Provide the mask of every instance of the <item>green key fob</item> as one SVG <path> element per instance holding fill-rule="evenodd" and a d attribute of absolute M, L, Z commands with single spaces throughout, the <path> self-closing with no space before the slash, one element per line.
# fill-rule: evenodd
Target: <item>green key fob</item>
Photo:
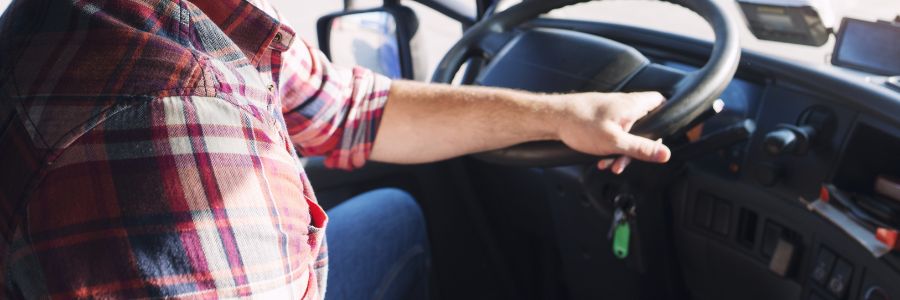
<path fill-rule="evenodd" d="M 613 252 L 616 257 L 620 259 L 624 259 L 628 256 L 628 252 L 630 239 L 630 227 L 628 222 L 620 222 L 616 227 L 614 232 L 613 241 Z"/>

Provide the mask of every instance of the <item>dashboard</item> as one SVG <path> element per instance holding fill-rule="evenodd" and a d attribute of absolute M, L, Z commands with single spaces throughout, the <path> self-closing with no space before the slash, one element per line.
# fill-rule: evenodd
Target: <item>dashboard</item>
<path fill-rule="evenodd" d="M 709 293 L 700 299 L 726 298 L 737 299 L 898 299 L 900 292 L 892 282 L 900 282 L 900 266 L 896 252 L 877 258 L 842 229 L 809 209 L 809 204 L 819 197 L 823 183 L 830 183 L 850 193 L 871 194 L 876 174 L 897 174 L 898 138 L 888 123 L 862 114 L 832 98 L 813 91 L 772 80 L 762 87 L 758 98 L 722 95 L 727 104 L 741 98 L 748 107 L 757 106 L 756 111 L 714 117 L 705 125 L 714 128 L 743 117 L 755 120 L 756 131 L 749 140 L 692 163 L 693 169 L 678 193 L 681 230 L 677 230 L 682 258 L 708 267 L 700 270 L 686 270 L 685 275 L 703 281 L 716 281 L 717 284 L 699 284 L 697 290 Z M 772 153 L 764 150 L 765 138 L 782 124 L 797 124 L 804 113 L 810 109 L 827 110 L 833 114 L 832 131 L 820 137 L 806 153 Z M 757 270 L 757 275 L 733 276 L 736 270 Z"/>
<path fill-rule="evenodd" d="M 823 86 L 848 82 L 837 78 L 812 84 L 796 81 L 766 69 L 749 67 L 745 64 L 737 77 L 722 96 L 726 109 L 702 124 L 704 135 L 743 120 L 753 120 L 757 130 L 747 139 L 690 163 L 688 174 L 673 194 L 676 205 L 676 240 L 680 258 L 688 262 L 683 272 L 697 299 L 808 299 L 812 300 L 845 299 L 900 299 L 900 255 L 896 250 L 880 256 L 859 242 L 860 233 L 851 231 L 814 210 L 813 203 L 823 196 L 823 184 L 832 184 L 834 189 L 852 197 L 852 202 L 872 207 L 862 208 L 879 223 L 895 226 L 900 220 L 896 214 L 900 201 L 877 195 L 873 189 L 877 176 L 900 176 L 900 115 L 887 116 L 881 111 L 871 112 L 870 105 L 876 100 L 850 90 L 830 92 Z M 786 128 L 805 126 L 816 129 L 803 148 L 779 149 L 781 134 L 795 134 Z M 884 90 L 887 102 L 880 108 L 886 112 L 900 104 L 900 95 Z M 871 83 L 859 82 L 860 88 L 880 89 Z M 772 63 L 771 68 L 787 68 L 787 62 Z M 745 60 L 754 60 L 754 55 L 745 55 Z M 813 70 L 804 70 L 810 76 L 816 76 Z"/>
<path fill-rule="evenodd" d="M 875 253 L 861 241 L 860 232 L 851 230 L 820 209 L 823 198 L 836 207 L 846 193 L 851 207 L 861 206 L 863 199 L 878 200 L 862 210 L 881 225 L 888 224 L 897 229 L 900 201 L 887 200 L 874 194 L 874 180 L 880 176 L 900 176 L 900 94 L 888 88 L 845 73 L 807 66 L 745 51 L 736 76 L 722 95 L 725 109 L 699 125 L 695 138 L 711 137 L 736 124 L 747 124 L 748 135 L 690 160 L 665 195 L 671 203 L 672 232 L 682 277 L 692 299 L 777 299 L 834 300 L 856 299 L 875 300 L 900 298 L 900 254 L 896 251 Z M 642 29 L 603 23 L 562 20 L 540 20 L 530 23 L 534 27 L 564 29 L 605 37 L 634 47 L 655 63 L 681 71 L 690 71 L 703 64 L 709 52 L 709 43 Z M 492 70 L 490 65 L 476 83 L 506 87 L 576 90 L 591 78 L 576 71 L 569 72 L 559 66 L 572 65 L 574 70 L 584 70 L 584 64 L 571 59 L 589 56 L 590 42 L 579 41 L 580 47 L 536 47 L 542 55 L 510 62 L 508 69 Z M 532 78 L 532 74 L 550 72 L 560 75 L 553 78 Z M 834 193 L 824 195 L 823 186 Z M 678 149 L 674 149 L 673 159 L 678 159 Z"/>

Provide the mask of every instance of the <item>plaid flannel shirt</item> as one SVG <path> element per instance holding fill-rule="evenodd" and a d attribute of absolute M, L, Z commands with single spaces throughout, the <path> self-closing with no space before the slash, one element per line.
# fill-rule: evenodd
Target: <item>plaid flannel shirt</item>
<path fill-rule="evenodd" d="M 370 152 L 390 84 L 388 79 L 364 69 L 340 69 L 331 65 L 322 53 L 304 44 L 265 1 L 231 0 L 30 0 L 13 2 L 0 21 L 0 266 L 0 298 L 201 298 L 240 297 L 317 299 L 322 297 L 328 270 L 324 231 L 328 219 L 317 201 L 297 155 L 327 155 L 326 165 L 347 169 L 362 166 Z"/>

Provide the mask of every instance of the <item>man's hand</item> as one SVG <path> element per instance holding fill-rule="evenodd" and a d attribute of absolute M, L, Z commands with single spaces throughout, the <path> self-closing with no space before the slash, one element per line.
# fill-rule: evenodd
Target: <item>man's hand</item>
<path fill-rule="evenodd" d="M 570 147 L 581 152 L 598 155 L 609 155 L 620 154 L 624 156 L 614 159 L 603 159 L 598 164 L 598 168 L 603 169 L 610 168 L 613 173 L 620 174 L 630 162 L 631 158 L 650 162 L 663 163 L 668 161 L 671 155 L 670 150 L 661 143 L 637 136 L 628 133 L 635 122 L 647 114 L 666 100 L 661 94 L 653 92 L 627 94 L 619 93 L 610 94 L 596 93 L 588 93 L 554 96 L 562 98 L 557 100 L 567 104 L 559 129 L 559 138 Z"/>
<path fill-rule="evenodd" d="M 560 140 L 576 150 L 597 155 L 623 154 L 622 158 L 601 161 L 598 165 L 601 169 L 611 168 L 614 173 L 621 173 L 632 157 L 651 162 L 666 162 L 670 156 L 670 150 L 662 144 L 627 133 L 634 123 L 665 100 L 657 93 L 606 94 L 592 93 L 546 95 L 499 88 L 443 85 L 401 81 L 394 81 L 371 153 L 371 160 L 395 163 L 425 163 L 473 153 L 502 148 L 529 141 L 546 140 Z"/>

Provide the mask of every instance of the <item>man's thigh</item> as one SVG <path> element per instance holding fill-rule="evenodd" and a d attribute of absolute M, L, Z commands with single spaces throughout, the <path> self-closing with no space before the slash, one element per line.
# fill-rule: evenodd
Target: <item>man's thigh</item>
<path fill-rule="evenodd" d="M 328 212 L 330 219 L 327 229 L 329 260 L 329 271 L 326 298 L 331 299 L 425 299 L 427 295 L 429 260 L 428 242 L 423 215 L 417 203 L 405 192 L 395 189 L 381 189 L 360 195 L 339 205 Z"/>

